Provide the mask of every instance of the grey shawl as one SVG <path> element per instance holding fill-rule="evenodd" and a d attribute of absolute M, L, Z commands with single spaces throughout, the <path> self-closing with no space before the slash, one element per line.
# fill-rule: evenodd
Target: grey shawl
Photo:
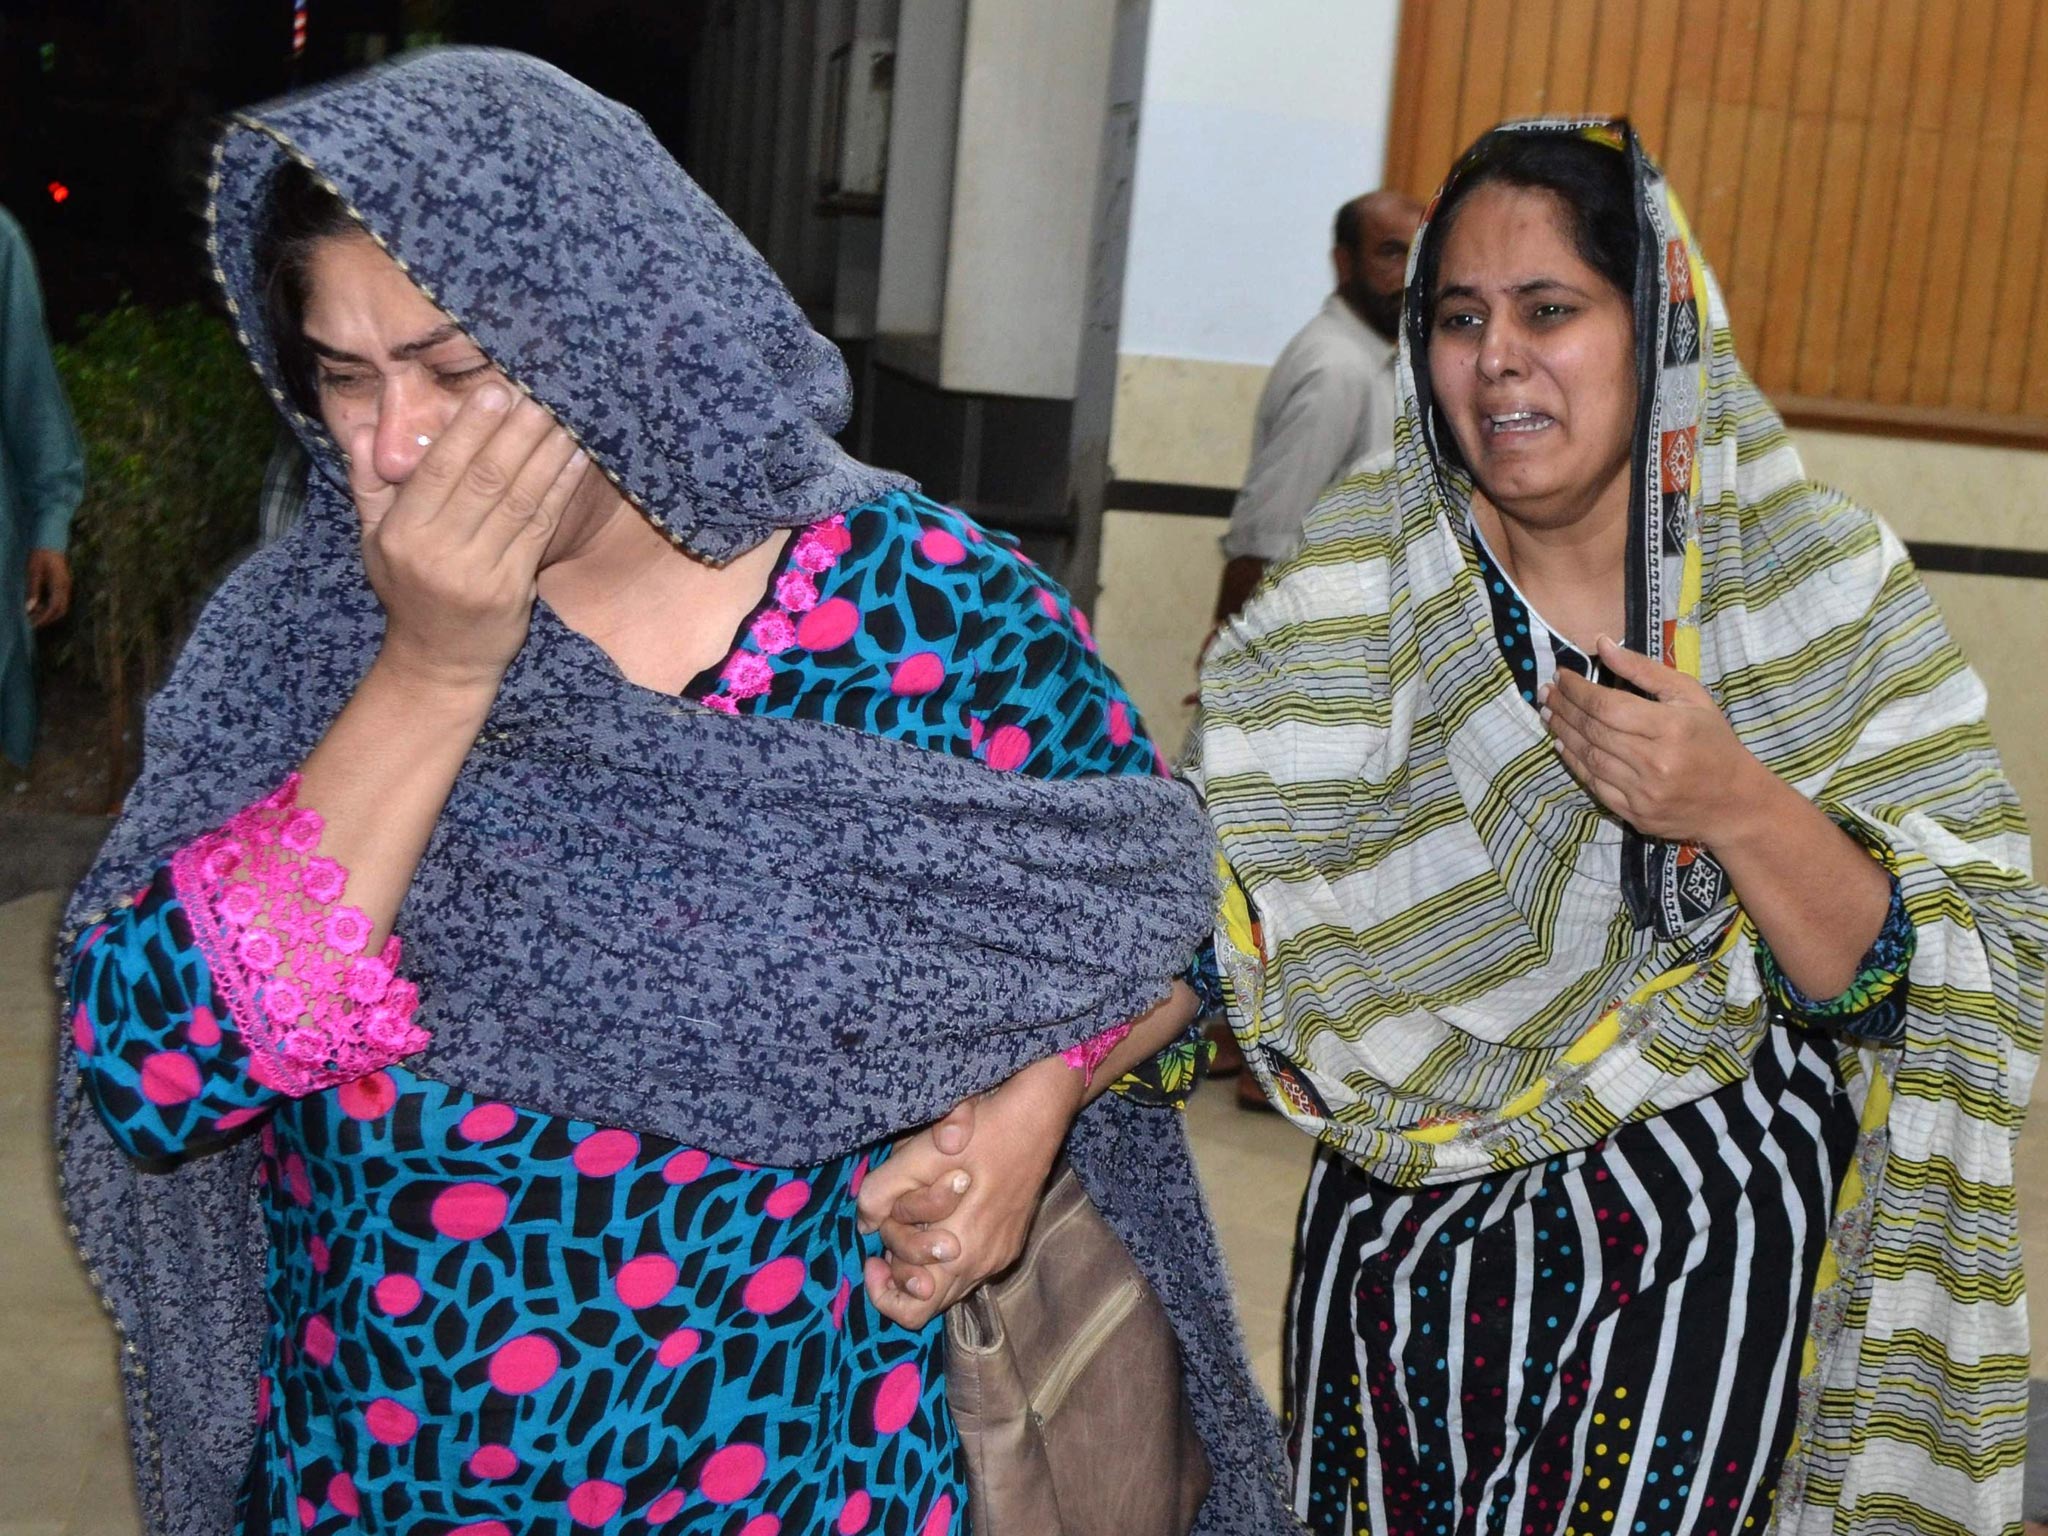
<path fill-rule="evenodd" d="M 774 1165 L 812 1164 L 886 1138 L 1149 1005 L 1199 942 L 1213 907 L 1213 854 L 1203 818 L 1182 786 L 1152 778 L 1032 781 L 822 723 L 730 718 L 639 689 L 543 606 L 442 816 L 397 923 L 433 1043 L 412 1067 L 465 1089 Z M 226 582 L 149 713 L 145 772 L 65 921 L 68 942 L 174 850 L 271 788 L 305 756 L 354 689 L 382 634 L 333 443 L 287 404 L 257 296 L 253 248 L 286 155 L 331 184 L 388 252 L 525 389 L 552 409 L 638 507 L 689 551 L 717 559 L 870 498 L 897 480 L 846 458 L 830 438 L 847 411 L 846 371 L 757 255 L 627 110 L 518 55 L 456 48 L 422 55 L 237 118 L 217 151 L 210 247 L 245 346 L 314 460 L 305 517 Z M 66 1031 L 57 1110 L 66 1199 L 95 1281 L 120 1327 L 141 1504 L 152 1534 L 218 1536 L 250 1452 L 263 1242 L 248 1141 L 157 1169 L 124 1159 L 85 1101 Z M 1179 1118 L 1106 1096 L 1075 1127 L 1068 1153 L 1173 1313 L 1217 1478 L 1199 1529 L 1250 1534 L 1284 1526 L 1276 1428 L 1253 1387 Z"/>

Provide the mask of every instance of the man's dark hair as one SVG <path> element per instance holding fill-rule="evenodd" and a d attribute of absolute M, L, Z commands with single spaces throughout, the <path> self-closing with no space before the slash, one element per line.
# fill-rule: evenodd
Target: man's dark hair
<path fill-rule="evenodd" d="M 1363 197 L 1348 200 L 1340 206 L 1335 215 L 1333 234 L 1334 247 L 1356 251 L 1361 235 Z"/>
<path fill-rule="evenodd" d="M 304 335 L 304 318 L 309 292 L 309 267 L 312 251 L 322 240 L 364 232 L 339 196 L 322 186 L 305 166 L 287 159 L 274 176 L 269 216 L 256 245 L 257 280 L 286 391 L 299 410 L 317 418 L 316 361 Z"/>

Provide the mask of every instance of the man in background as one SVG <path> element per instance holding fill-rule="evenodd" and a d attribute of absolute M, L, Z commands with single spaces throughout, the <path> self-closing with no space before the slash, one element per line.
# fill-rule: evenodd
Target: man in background
<path fill-rule="evenodd" d="M 1312 319 L 1285 346 L 1269 375 L 1257 407 L 1250 464 L 1221 545 L 1227 558 L 1213 617 L 1219 627 L 1239 610 L 1269 565 L 1294 551 L 1306 516 L 1325 488 L 1361 459 L 1391 449 L 1396 405 L 1394 370 L 1408 251 L 1422 219 L 1422 206 L 1400 192 L 1380 190 L 1350 200 L 1337 211 L 1334 224 L 1335 289 Z M 1215 1048 L 1211 1076 L 1243 1072 L 1243 1057 L 1226 1023 L 1217 1020 L 1207 1030 Z M 1238 1102 L 1245 1108 L 1270 1108 L 1256 1081 L 1246 1073 L 1238 1083 Z"/>
<path fill-rule="evenodd" d="M 33 753 L 37 723 L 32 631 L 58 622 L 71 606 L 71 574 L 67 553 L 72 517 L 84 491 L 83 449 L 52 358 L 38 279 L 26 237 L 12 217 L 0 209 L 0 754 L 24 767 Z"/>
<path fill-rule="evenodd" d="M 1214 616 L 1218 624 L 1237 612 L 1269 564 L 1293 553 L 1306 515 L 1323 490 L 1359 459 L 1390 449 L 1395 411 L 1394 364 L 1408 251 L 1422 218 L 1422 206 L 1400 192 L 1380 190 L 1349 201 L 1336 212 L 1332 257 L 1337 286 L 1316 315 L 1285 346 L 1266 381 L 1257 409 L 1250 464 L 1221 545 L 1227 558 Z"/>

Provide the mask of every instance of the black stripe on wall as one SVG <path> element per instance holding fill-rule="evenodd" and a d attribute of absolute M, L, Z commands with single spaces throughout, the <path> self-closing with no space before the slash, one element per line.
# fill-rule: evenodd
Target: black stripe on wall
<path fill-rule="evenodd" d="M 1916 565 L 1924 571 L 2042 579 L 2048 579 L 2048 551 L 1913 541 L 1909 541 L 1907 547 Z"/>
<path fill-rule="evenodd" d="M 2048 551 L 1910 540 L 1907 547 L 1916 565 L 1921 571 L 2048 580 Z M 1111 510 L 1227 518 L 1237 497 L 1234 489 L 1149 481 L 1130 481 L 1114 479 L 1107 488 L 1105 507 Z"/>
<path fill-rule="evenodd" d="M 1149 481 L 1127 481 L 1116 478 L 1107 487 L 1104 504 L 1106 509 L 1228 518 L 1237 494 L 1235 489 L 1208 487 Z"/>

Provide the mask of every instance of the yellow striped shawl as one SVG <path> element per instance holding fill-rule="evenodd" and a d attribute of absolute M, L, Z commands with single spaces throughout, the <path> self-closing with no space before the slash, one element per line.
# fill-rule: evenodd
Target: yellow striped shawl
<path fill-rule="evenodd" d="M 1572 781 L 1502 660 L 1461 525 L 1461 483 L 1441 484 L 1428 457 L 1406 340 L 1397 365 L 1402 407 L 1393 453 L 1324 495 L 1298 555 L 1275 571 L 1208 653 L 1192 771 L 1218 830 L 1229 879 L 1218 939 L 1234 1025 L 1263 1084 L 1295 1121 L 1379 1178 L 1408 1186 L 1529 1165 L 1743 1079 L 1766 1020 L 1755 950 L 1733 905 L 1670 941 L 1631 924 L 1618 891 L 1623 830 Z M 1709 339 L 1698 457 L 1699 672 L 1751 752 L 1889 859 L 1918 933 L 1904 1048 L 1840 1051 L 1866 1129 L 1824 1260 L 1802 1393 L 1799 1440 L 1781 1488 L 1775 1528 L 1787 1532 L 2016 1533 L 2026 1414 L 2027 1336 L 2011 1157 L 2041 1040 L 2048 903 L 2032 880 L 2025 824 L 1985 727 L 1983 694 L 1895 537 L 1876 517 L 1808 479 L 1779 419 L 1739 367 L 1720 293 L 1693 249 Z M 1644 181 L 1684 228 L 1653 168 Z"/>

